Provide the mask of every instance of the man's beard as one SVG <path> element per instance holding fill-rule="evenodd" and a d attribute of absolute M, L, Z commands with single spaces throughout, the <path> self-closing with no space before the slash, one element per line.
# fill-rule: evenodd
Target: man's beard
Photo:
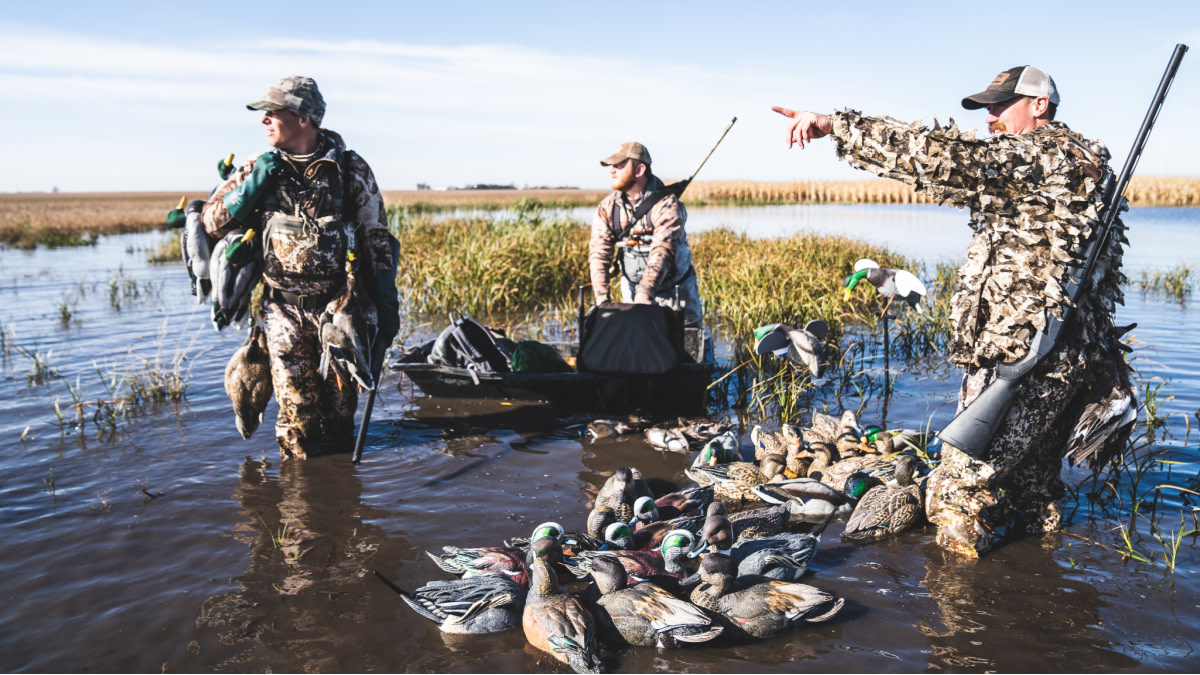
<path fill-rule="evenodd" d="M 997 121 L 990 124 L 988 128 L 990 132 L 994 134 L 999 133 L 1003 133 L 1007 132 L 1007 128 L 1005 124 L 1001 121 Z"/>
<path fill-rule="evenodd" d="M 624 174 L 623 177 L 617 177 L 613 179 L 612 186 L 614 190 L 621 191 L 625 191 L 631 187 L 636 183 L 636 178 L 633 172 L 629 172 L 628 174 Z"/>

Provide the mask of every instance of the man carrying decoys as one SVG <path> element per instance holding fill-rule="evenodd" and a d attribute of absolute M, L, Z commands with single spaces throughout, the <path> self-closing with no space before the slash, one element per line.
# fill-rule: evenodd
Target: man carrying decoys
<path fill-rule="evenodd" d="M 642 304 L 656 303 L 680 314 L 685 326 L 699 327 L 702 318 L 697 280 L 685 231 L 686 210 L 676 195 L 664 192 L 662 180 L 652 174 L 650 152 L 639 142 L 628 142 L 620 145 L 616 152 L 599 163 L 610 168 L 613 192 L 601 202 L 593 219 L 589 248 L 590 275 L 596 302 L 600 304 L 610 301 L 610 270 L 615 267 L 619 275 L 623 301 Z"/>
<path fill-rule="evenodd" d="M 1110 155 L 1102 144 L 1084 138 L 1053 118 L 1061 98 L 1053 80 L 1041 69 L 1022 65 L 999 74 L 985 90 L 961 100 L 966 110 L 986 109 L 991 138 L 979 139 L 954 125 L 912 125 L 846 110 L 828 114 L 773 108 L 793 120 L 788 129 L 788 147 L 831 135 L 839 156 L 857 168 L 910 183 L 937 201 L 970 209 L 973 234 L 952 300 L 950 361 L 965 369 L 958 409 L 971 404 L 997 375 L 997 366 L 1026 356 L 1036 332 L 1047 329 L 1047 315 L 1060 318 L 1067 303 L 1068 264 L 1098 223 L 1103 197 L 1100 185 Z M 942 547 L 966 556 L 977 557 L 1005 538 L 1059 529 L 1062 517 L 1057 501 L 1065 492 L 1059 476 L 1068 438 L 1086 405 L 1106 397 L 1132 405 L 1132 393 L 1112 312 L 1121 299 L 1122 226 L 1118 224 L 1096 263 L 1093 288 L 1081 298 L 1068 338 L 1020 382 L 1017 396 L 986 448 L 975 457 L 945 443 L 940 465 L 929 478 L 926 509 Z"/>
<path fill-rule="evenodd" d="M 276 400 L 280 405 L 275 434 L 283 457 L 304 458 L 319 451 L 353 447 L 353 418 L 357 402 L 356 384 L 333 374 L 323 378 L 319 368 L 323 351 L 320 320 L 334 299 L 353 300 L 337 304 L 340 312 L 350 305 L 362 306 L 362 314 L 378 314 L 377 342 L 389 343 L 399 328 L 395 267 L 382 196 L 369 165 L 355 152 L 348 150 L 339 134 L 320 127 L 326 105 L 314 79 L 295 76 L 281 79 L 269 88 L 263 99 L 246 105 L 248 109 L 263 111 L 262 121 L 271 150 L 247 161 L 214 192 L 202 211 L 205 230 L 215 238 L 242 227 L 261 233 L 265 288 L 262 309 Z M 353 291 L 356 283 L 371 299 L 342 298 Z"/>

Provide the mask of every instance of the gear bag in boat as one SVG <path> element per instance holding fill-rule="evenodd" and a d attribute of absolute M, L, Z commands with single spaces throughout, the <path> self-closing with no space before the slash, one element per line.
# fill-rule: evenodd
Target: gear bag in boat
<path fill-rule="evenodd" d="M 655 305 L 616 303 L 606 303 L 593 308 L 584 319 L 581 326 L 581 343 L 577 362 L 580 371 L 616 374 L 659 374 L 674 369 L 683 359 L 683 330 L 677 316 L 668 309 Z"/>
<path fill-rule="evenodd" d="M 432 364 L 471 369 L 480 372 L 491 372 L 504 373 L 511 372 L 512 343 L 508 339 L 496 335 L 488 328 L 468 317 L 462 317 L 442 332 L 436 340 L 429 355 L 428 362 Z"/>

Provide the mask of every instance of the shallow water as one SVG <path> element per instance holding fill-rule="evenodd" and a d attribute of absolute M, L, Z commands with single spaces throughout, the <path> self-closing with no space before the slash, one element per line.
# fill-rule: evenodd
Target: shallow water
<path fill-rule="evenodd" d="M 95 249 L 0 253 L 0 324 L 5 330 L 0 429 L 0 517 L 5 544 L 0 560 L 0 587 L 7 609 L 0 617 L 0 668 L 9 671 L 334 671 L 559 672 L 562 667 L 526 647 L 521 631 L 473 637 L 444 636 L 369 575 L 375 568 L 408 589 L 445 576 L 423 553 L 446 544 L 493 545 L 550 518 L 580 528 L 598 485 L 618 466 L 638 466 L 659 492 L 681 485 L 688 458 L 651 451 L 639 438 L 583 440 L 567 418 L 537 406 L 431 399 L 390 375 L 376 407 L 363 464 L 354 468 L 346 454 L 281 464 L 271 433 L 275 406 L 249 442 L 238 436 L 221 383 L 224 364 L 245 333 L 213 331 L 190 298 L 181 266 L 148 266 L 142 249 L 165 235 L 104 237 Z M 686 671 L 1192 671 L 1200 618 L 1195 536 L 1184 538 L 1174 575 L 1161 565 L 1161 547 L 1142 520 L 1134 544 L 1157 565 L 1125 560 L 1115 519 L 1087 520 L 1080 511 L 1064 534 L 1016 542 L 973 564 L 944 559 L 927 527 L 886 543 L 860 547 L 839 542 L 840 524 L 832 524 L 807 581 L 848 600 L 837 620 L 751 646 L 659 652 L 644 648 L 605 653 L 606 666 L 624 672 Z M 1138 321 L 1138 369 L 1149 382 L 1163 380 L 1168 437 L 1158 443 L 1187 465 L 1158 465 L 1141 483 L 1142 491 L 1165 482 L 1197 488 L 1197 439 L 1184 435 L 1200 401 L 1200 363 L 1192 339 L 1200 325 L 1195 307 L 1130 291 L 1118 322 Z M 884 243 L 907 255 L 929 260 L 957 257 L 965 246 L 965 214 L 928 207 L 765 207 L 758 209 L 692 209 L 694 230 L 723 224 L 761 236 L 824 228 Z M 158 358 L 168 365 L 178 353 L 190 375 L 186 402 L 144 409 L 105 433 L 90 416 L 95 400 L 108 397 L 100 375 Z M 1128 270 L 1198 262 L 1195 238 L 1200 210 L 1140 209 L 1129 214 Z M 893 362 L 899 378 L 886 415 L 891 425 L 940 427 L 953 414 L 953 373 L 943 368 L 905 368 Z M 68 410 L 72 387 L 90 413 L 82 431 L 57 425 L 54 404 Z M 17 347 L 43 357 L 62 377 L 40 386 L 26 381 L 33 364 Z M 1165 490 L 1166 514 L 1186 509 L 1179 492 Z M 63 326 L 58 306 L 75 298 L 72 318 Z M 1180 525 L 1169 517 L 1159 535 L 1167 539 Z M 120 310 L 109 300 L 116 279 Z"/>

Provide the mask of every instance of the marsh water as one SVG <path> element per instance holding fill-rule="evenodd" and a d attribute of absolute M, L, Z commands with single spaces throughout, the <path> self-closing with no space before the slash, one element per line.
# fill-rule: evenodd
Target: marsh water
<path fill-rule="evenodd" d="M 520 630 L 485 636 L 447 636 L 411 611 L 369 573 L 375 568 L 408 589 L 445 576 L 423 553 L 447 545 L 497 545 L 547 519 L 582 528 L 590 499 L 618 466 L 638 466 L 658 493 L 685 485 L 686 456 L 656 452 L 638 436 L 590 441 L 578 429 L 590 416 L 561 413 L 543 406 L 429 398 L 393 373 L 385 378 L 360 466 L 344 454 L 281 463 L 272 434 L 274 404 L 250 441 L 240 439 L 222 384 L 224 365 L 245 334 L 213 331 L 205 309 L 194 305 L 181 264 L 149 265 L 146 253 L 168 234 L 103 237 L 95 248 L 0 252 L 0 325 L 4 328 L 0 429 L 0 670 L 16 672 L 353 672 L 357 671 L 562 672 L 558 663 L 526 646 Z M 847 599 L 837 619 L 754 645 L 663 651 L 644 648 L 604 652 L 606 667 L 623 672 L 1195 671 L 1200 632 L 1196 535 L 1177 536 L 1195 526 L 1187 493 L 1162 484 L 1197 490 L 1197 436 L 1188 436 L 1200 403 L 1200 360 L 1194 347 L 1200 316 L 1194 303 L 1129 289 L 1118 323 L 1138 322 L 1136 365 L 1164 423 L 1147 452 L 1165 451 L 1138 482 L 1113 485 L 1120 512 L 1074 508 L 1065 533 L 1013 542 L 973 564 L 945 557 L 934 544 L 929 526 L 873 546 L 842 544 L 838 522 L 829 528 L 806 581 Z M 695 232 L 723 225 L 760 237 L 807 230 L 848 233 L 929 262 L 960 257 L 967 241 L 966 214 L 938 207 L 825 207 L 692 208 L 688 227 Z M 1129 214 L 1128 274 L 1198 262 L 1199 209 L 1137 209 Z M 889 426 L 940 427 L 952 414 L 956 375 L 942 366 L 893 362 L 897 381 L 886 412 Z M 185 399 L 114 409 L 97 402 L 118 399 L 122 378 L 172 371 L 177 361 L 187 385 Z M 751 421 L 730 410 L 718 413 L 739 424 L 745 448 Z M 881 400 L 868 400 L 863 419 L 879 419 Z M 1163 559 L 1172 542 L 1180 543 L 1173 572 Z M 1072 469 L 1068 481 L 1078 485 L 1087 475 Z M 1151 562 L 1127 558 L 1131 547 Z M 82 402 L 82 427 L 71 403 Z M 409 338 L 430 338 L 434 326 Z"/>

